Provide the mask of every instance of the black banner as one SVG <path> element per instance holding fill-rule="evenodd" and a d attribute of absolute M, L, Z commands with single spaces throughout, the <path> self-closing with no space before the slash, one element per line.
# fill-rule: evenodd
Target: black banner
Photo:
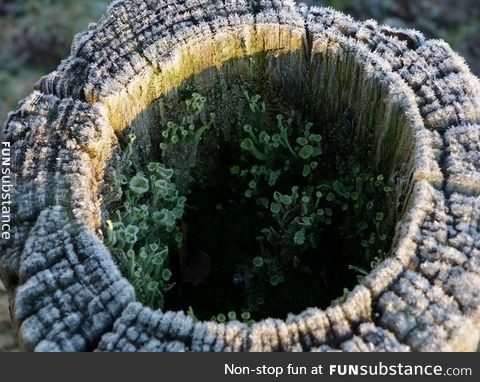
<path fill-rule="evenodd" d="M 197 380 L 248 381 L 252 380 L 263 381 L 341 381 L 368 380 L 385 381 L 394 380 L 459 381 L 478 380 L 478 366 L 480 359 L 478 353 L 350 353 L 285 353 L 187 354 L 116 354 L 102 355 L 94 354 L 57 355 L 27 354 L 19 356 L 12 354 L 1 354 L 0 361 L 2 380 L 23 380 L 22 377 L 48 378 L 50 382 L 54 380 L 96 380 L 102 377 L 109 381 L 137 381 L 141 379 L 182 381 Z"/>

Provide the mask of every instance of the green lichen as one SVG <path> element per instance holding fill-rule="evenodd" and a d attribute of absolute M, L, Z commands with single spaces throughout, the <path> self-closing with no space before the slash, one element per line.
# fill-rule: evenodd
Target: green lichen
<path fill-rule="evenodd" d="M 319 127 L 308 121 L 307 117 L 298 111 L 271 105 L 267 98 L 245 92 L 239 109 L 244 111 L 226 126 L 219 123 L 210 109 L 208 97 L 193 91 L 179 108 L 177 122 L 169 121 L 163 126 L 157 162 L 150 162 L 144 170 L 133 163 L 134 140 L 132 136 L 124 150 L 120 180 L 123 192 L 121 205 L 107 232 L 107 242 L 126 277 L 134 284 L 139 300 L 156 308 L 183 309 L 194 319 L 210 319 L 220 323 L 237 319 L 250 323 L 259 318 L 297 312 L 309 306 L 329 305 L 333 299 L 356 283 L 386 256 L 389 250 L 392 228 L 386 223 L 389 209 L 387 199 L 392 190 L 382 175 L 374 174 L 372 168 L 362 168 L 352 151 L 351 156 L 329 157 L 333 144 L 324 138 Z"/>
<path fill-rule="evenodd" d="M 184 212 L 186 197 L 180 196 L 172 179 L 174 171 L 166 168 L 163 164 L 155 162 L 149 163 L 144 172 L 135 168 L 131 157 L 135 136 L 130 134 L 128 144 L 122 159 L 123 166 L 118 181 L 122 190 L 122 199 L 113 219 L 107 222 L 106 240 L 122 272 L 131 282 L 135 288 L 136 294 L 138 300 L 155 308 L 164 308 L 165 295 L 173 286 L 170 280 L 172 275 L 169 265 L 169 252 L 179 247 L 182 241 L 182 234 L 178 226 Z"/>

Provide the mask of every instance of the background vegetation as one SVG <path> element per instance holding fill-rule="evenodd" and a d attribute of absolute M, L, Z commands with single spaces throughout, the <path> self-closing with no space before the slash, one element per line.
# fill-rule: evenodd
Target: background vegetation
<path fill-rule="evenodd" d="M 68 53 L 73 35 L 81 30 L 85 30 L 89 22 L 95 21 L 104 12 L 109 0 L 0 0 L 0 120 L 2 124 L 6 118 L 7 112 L 15 107 L 16 102 L 31 92 L 34 84 L 41 76 L 53 70 Z M 431 38 L 443 38 L 464 56 L 475 74 L 480 75 L 480 8 L 476 0 L 303 0 L 311 5 L 327 5 L 346 12 L 360 19 L 374 18 L 388 24 L 419 29 Z M 0 282 L 0 351 L 14 349 L 9 326 L 7 299 Z"/>
<path fill-rule="evenodd" d="M 106 8 L 109 0 L 0 0 L 0 119 L 3 123 L 9 110 L 13 108 L 18 101 L 30 93 L 34 84 L 44 75 L 55 69 L 59 62 L 68 55 L 72 39 L 74 34 L 86 29 L 89 23 L 97 20 Z"/>

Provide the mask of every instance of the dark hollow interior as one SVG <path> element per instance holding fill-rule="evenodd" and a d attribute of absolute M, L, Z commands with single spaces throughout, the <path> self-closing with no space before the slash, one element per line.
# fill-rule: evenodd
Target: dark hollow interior
<path fill-rule="evenodd" d="M 395 225 L 402 217 L 410 189 L 413 158 L 413 143 L 411 127 L 404 111 L 390 101 L 387 89 L 377 79 L 368 77 L 352 52 L 338 50 L 307 57 L 303 51 L 284 53 L 261 52 L 251 56 L 228 60 L 220 66 L 212 67 L 182 80 L 180 84 L 156 99 L 135 118 L 124 135 L 134 132 L 138 138 L 135 147 L 135 157 L 138 162 L 162 161 L 158 146 L 162 139 L 161 133 L 167 121 L 178 121 L 178 106 L 195 91 L 207 97 L 205 113 L 215 112 L 215 127 L 204 136 L 196 153 L 187 153 L 175 163 L 167 164 L 182 169 L 182 161 L 194 161 L 194 180 L 184 187 L 188 205 L 183 221 L 189 226 L 188 245 L 191 250 L 208 253 L 211 260 L 209 276 L 198 285 L 183 285 L 179 278 L 178 263 L 174 250 L 169 257 L 176 285 L 167 296 L 165 310 L 193 310 L 197 318 L 205 320 L 220 313 L 245 311 L 245 290 L 238 280 L 245 259 L 251 260 L 258 252 L 257 205 L 251 201 L 238 202 L 238 184 L 229 175 L 229 170 L 242 154 L 239 146 L 240 134 L 235 129 L 237 119 L 245 110 L 243 90 L 261 95 L 272 115 L 292 109 L 314 124 L 312 130 L 322 135 L 325 143 L 320 178 L 336 178 L 341 158 L 354 157 L 356 162 L 372 173 L 383 175 L 394 192 L 386 198 L 377 201 L 386 205 L 386 223 L 389 231 L 388 254 L 395 245 Z M 358 260 L 360 245 L 353 245 L 342 237 L 333 225 L 323 233 L 320 246 L 310 258 L 310 275 L 296 275 L 293 267 L 289 272 L 290 283 L 273 288 L 259 283 L 264 301 L 262 309 L 252 313 L 252 318 L 276 317 L 283 318 L 290 313 L 296 314 L 309 307 L 326 307 L 343 294 L 345 288 L 350 289 L 358 283 L 358 274 L 348 266 Z M 106 216 L 114 212 L 107 205 Z M 294 184 L 299 179 L 287 179 Z"/>

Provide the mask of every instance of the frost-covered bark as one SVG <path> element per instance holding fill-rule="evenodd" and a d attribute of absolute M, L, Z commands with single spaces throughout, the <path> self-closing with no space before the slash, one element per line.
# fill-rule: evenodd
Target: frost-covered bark
<path fill-rule="evenodd" d="M 70 56 L 54 72 L 40 80 L 35 91 L 8 118 L 2 138 L 11 142 L 15 183 L 12 240 L 1 242 L 0 273 L 11 295 L 12 315 L 25 350 L 172 351 L 383 351 L 475 350 L 480 334 L 480 167 L 480 85 L 461 59 L 442 41 L 426 41 L 419 32 L 381 27 L 373 21 L 359 22 L 329 9 L 298 7 L 289 1 L 271 0 L 116 0 L 99 22 L 75 38 Z M 358 126 L 352 138 L 362 145 L 367 143 L 366 128 L 374 135 L 372 160 L 395 182 L 398 223 L 394 253 L 359 284 L 342 304 L 323 310 L 312 308 L 285 320 L 267 319 L 248 327 L 238 322 L 223 324 L 208 322 L 195 323 L 182 312 L 155 312 L 134 301 L 133 288 L 122 278 L 97 233 L 102 220 L 102 182 L 116 146 L 116 136 L 130 127 L 148 138 L 163 98 L 175 100 L 175 90 L 188 78 L 201 78 L 207 85 L 227 79 L 233 73 L 244 78 L 251 73 L 247 58 L 261 55 L 271 82 L 286 93 L 307 93 L 314 101 L 315 112 L 327 122 L 334 122 L 336 114 L 347 104 L 354 112 Z"/>

